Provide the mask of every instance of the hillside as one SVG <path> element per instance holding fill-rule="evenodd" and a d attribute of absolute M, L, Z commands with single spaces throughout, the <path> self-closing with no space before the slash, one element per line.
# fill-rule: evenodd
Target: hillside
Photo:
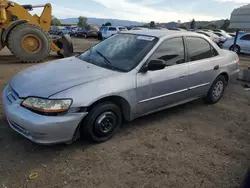
<path fill-rule="evenodd" d="M 88 23 L 90 24 L 94 24 L 101 25 L 106 23 L 107 22 L 111 22 L 112 25 L 121 26 L 129 26 L 142 25 L 145 23 L 139 22 L 126 20 L 112 19 L 96 18 L 88 18 Z M 68 18 L 66 19 L 60 19 L 61 23 L 66 24 L 74 24 L 78 23 L 78 18 Z"/>

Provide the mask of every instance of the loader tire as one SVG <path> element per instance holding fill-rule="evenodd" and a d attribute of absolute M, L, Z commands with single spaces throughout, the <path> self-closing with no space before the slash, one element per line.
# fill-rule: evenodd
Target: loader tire
<path fill-rule="evenodd" d="M 21 24 L 17 26 L 13 29 L 11 31 L 8 38 L 8 47 L 13 54 L 14 55 L 23 62 L 31 63 L 35 63 L 39 62 L 43 60 L 48 56 L 49 56 L 51 49 L 51 39 L 48 33 L 38 26 L 36 25 L 30 24 L 24 23 L 26 24 Z"/>

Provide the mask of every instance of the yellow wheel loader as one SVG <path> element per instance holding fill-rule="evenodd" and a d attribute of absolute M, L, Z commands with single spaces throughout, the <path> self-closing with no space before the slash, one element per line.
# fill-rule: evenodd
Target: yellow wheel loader
<path fill-rule="evenodd" d="M 68 35 L 63 36 L 59 38 L 52 39 L 48 33 L 51 25 L 52 15 L 52 8 L 51 4 L 41 5 L 36 6 L 30 5 L 20 5 L 14 2 L 9 1 L 5 0 L 0 0 L 0 50 L 6 46 L 7 46 L 12 53 L 19 59 L 24 62 L 28 62 L 33 63 L 39 62 L 43 60 L 50 54 L 51 50 L 55 52 L 62 57 L 67 57 L 73 55 L 73 47 L 71 39 Z M 44 9 L 40 17 L 37 15 L 32 15 L 28 12 L 35 8 L 39 8 L 44 6 Z"/>

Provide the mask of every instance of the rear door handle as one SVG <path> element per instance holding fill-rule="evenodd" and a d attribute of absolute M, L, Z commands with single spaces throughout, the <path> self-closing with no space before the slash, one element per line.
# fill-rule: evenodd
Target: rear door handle
<path fill-rule="evenodd" d="M 214 70 L 218 70 L 220 68 L 218 64 L 217 66 L 214 67 Z"/>

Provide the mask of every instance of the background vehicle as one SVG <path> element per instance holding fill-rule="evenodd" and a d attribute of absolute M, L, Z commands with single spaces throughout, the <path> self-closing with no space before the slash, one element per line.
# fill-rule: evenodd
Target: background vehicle
<path fill-rule="evenodd" d="M 224 37 L 226 39 L 230 39 L 233 37 L 228 34 L 229 33 L 223 32 L 218 32 L 214 31 L 215 34 L 220 37 Z"/>
<path fill-rule="evenodd" d="M 6 45 L 12 53 L 14 55 L 19 59 L 24 62 L 32 62 L 32 63 L 41 61 L 49 55 L 51 50 L 55 51 L 61 56 L 71 56 L 73 52 L 73 46 L 70 37 L 65 37 L 58 39 L 59 38 L 54 39 L 50 38 L 49 33 L 51 23 L 52 15 L 51 16 L 52 9 L 51 4 L 41 5 L 37 6 L 27 5 L 20 5 L 16 3 L 9 1 L 5 0 L 1 0 L 0 3 L 0 50 Z M 32 16 L 28 11 L 33 10 L 33 8 L 38 8 L 41 7 L 45 7 L 40 17 L 36 14 Z"/>
<path fill-rule="evenodd" d="M 236 42 L 236 46 L 234 50 L 233 46 L 234 42 L 234 38 L 229 39 L 223 44 L 223 48 L 226 49 L 230 50 L 234 51 L 233 50 L 237 53 L 242 53 L 240 52 L 250 54 L 250 33 L 240 33 Z"/>
<path fill-rule="evenodd" d="M 208 29 L 203 29 L 200 31 L 209 32 L 214 32 L 212 30 Z"/>
<path fill-rule="evenodd" d="M 100 31 L 96 29 L 92 29 L 89 27 L 80 27 L 82 28 L 78 28 L 75 32 L 74 35 L 75 37 L 79 37 L 81 36 L 85 38 L 89 37 L 93 37 L 97 38 L 98 36 L 98 31 Z"/>
<path fill-rule="evenodd" d="M 215 34 L 211 32 L 206 32 L 202 30 L 201 31 L 197 31 L 197 33 L 202 34 L 208 37 L 213 41 L 219 46 L 221 47 L 223 42 L 225 42 L 225 39 L 220 39 L 220 37 Z"/>
<path fill-rule="evenodd" d="M 109 139 L 118 132 L 123 120 L 130 121 L 138 117 L 204 97 L 204 101 L 209 104 L 215 104 L 222 98 L 226 86 L 238 72 L 238 57 L 236 53 L 222 50 L 207 37 L 189 32 L 181 32 L 162 30 L 141 30 L 121 33 L 99 43 L 80 55 L 41 65 L 37 68 L 27 69 L 13 77 L 5 88 L 3 94 L 3 104 L 9 124 L 13 129 L 32 141 L 47 144 L 73 141 L 79 131 L 96 142 L 102 142 Z M 53 77 L 56 71 L 58 76 Z"/>
<path fill-rule="evenodd" d="M 65 27 L 63 28 L 65 29 L 63 29 L 61 34 L 65 35 L 68 34 L 66 35 L 71 35 L 72 34 L 72 30 L 74 30 L 78 27 L 67 26 Z"/>
<path fill-rule="evenodd" d="M 105 27 L 102 31 L 102 36 L 103 38 L 107 38 L 122 31 L 128 31 L 126 27 L 118 26 L 117 27 L 113 26 L 109 26 Z"/>

